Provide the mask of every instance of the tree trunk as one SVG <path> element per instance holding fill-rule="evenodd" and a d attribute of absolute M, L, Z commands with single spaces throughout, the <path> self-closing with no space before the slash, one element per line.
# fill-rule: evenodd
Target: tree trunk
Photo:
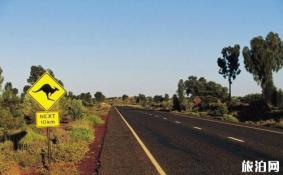
<path fill-rule="evenodd" d="M 233 82 L 229 81 L 229 98 L 228 99 L 230 104 L 231 100 L 231 85 L 232 83 Z"/>
<path fill-rule="evenodd" d="M 263 82 L 262 88 L 263 98 L 266 103 L 269 104 L 271 103 L 271 97 L 272 91 L 274 87 L 274 85 L 272 79 L 268 80 L 267 80 Z"/>

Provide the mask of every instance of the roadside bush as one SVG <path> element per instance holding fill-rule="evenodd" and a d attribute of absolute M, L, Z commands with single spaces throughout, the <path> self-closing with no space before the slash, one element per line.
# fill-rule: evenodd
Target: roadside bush
<path fill-rule="evenodd" d="M 200 117 L 200 114 L 197 112 L 186 112 L 185 114 L 195 117 Z"/>
<path fill-rule="evenodd" d="M 86 110 L 81 100 L 74 99 L 68 98 L 63 98 L 61 104 L 60 104 L 62 109 L 63 115 L 67 116 L 71 116 L 72 118 L 72 119 L 76 120 L 81 119 L 85 116 Z"/>
<path fill-rule="evenodd" d="M 239 122 L 239 120 L 234 116 L 230 114 L 224 114 L 223 116 L 223 120 L 233 122 Z"/>
<path fill-rule="evenodd" d="M 283 119 L 281 119 L 277 124 L 276 126 L 279 128 L 283 129 Z"/>
<path fill-rule="evenodd" d="M 66 130 L 70 131 L 76 128 L 84 128 L 93 129 L 93 124 L 85 118 L 83 119 L 74 121 L 71 123 L 70 123 L 67 125 L 65 127 Z"/>
<path fill-rule="evenodd" d="M 229 101 L 229 106 L 239 106 L 241 103 L 241 101 L 239 97 L 232 97 L 230 103 Z"/>
<path fill-rule="evenodd" d="M 88 142 L 93 140 L 94 138 L 94 134 L 92 130 L 88 128 L 75 128 L 72 130 L 71 131 L 70 135 L 73 140 L 78 141 L 88 141 Z"/>
<path fill-rule="evenodd" d="M 40 110 L 40 107 L 39 109 L 38 105 L 35 104 L 30 96 L 26 94 L 24 97 L 23 103 L 23 107 L 22 112 L 23 110 L 24 115 L 29 116 L 34 116 L 36 112 Z"/>
<path fill-rule="evenodd" d="M 96 125 L 103 124 L 104 122 L 99 116 L 95 115 L 89 115 L 85 118 L 93 124 Z"/>
<path fill-rule="evenodd" d="M 208 114 L 212 116 L 223 116 L 223 115 L 228 113 L 227 105 L 224 103 L 211 103 L 209 106 L 210 111 L 209 112 Z"/>
<path fill-rule="evenodd" d="M 241 98 L 241 102 L 248 103 L 249 104 L 256 101 L 262 101 L 263 99 L 262 94 L 255 93 L 257 94 L 249 94 Z"/>
<path fill-rule="evenodd" d="M 8 152 L 14 151 L 13 142 L 9 140 L 6 141 L 2 143 L 0 143 L 0 151 L 3 155 L 4 154 Z"/>
<path fill-rule="evenodd" d="M 73 142 L 58 144 L 53 146 L 52 154 L 52 158 L 56 161 L 54 162 L 71 162 L 76 163 L 82 159 L 87 151 L 89 150 L 88 145 L 88 143 L 84 141 L 79 141 L 81 142 Z"/>
<path fill-rule="evenodd" d="M 51 133 L 51 137 L 55 142 L 57 144 L 62 143 L 66 143 L 70 141 L 71 139 L 69 133 L 64 129 L 57 127 L 59 128 L 53 128 Z"/>
<path fill-rule="evenodd" d="M 0 143 L 0 154 L 5 155 L 6 159 L 14 160 L 13 159 L 13 157 L 15 153 L 14 150 L 14 146 L 12 141 L 8 140 L 2 143 Z M 1 165 L 1 161 L 0 163 Z"/>
<path fill-rule="evenodd" d="M 200 117 L 206 117 L 208 114 L 208 112 L 199 112 Z"/>
<path fill-rule="evenodd" d="M 11 130 L 17 129 L 21 126 L 23 121 L 21 116 L 15 117 L 9 109 L 10 108 L 1 108 L 0 106 L 0 129 L 3 129 L 3 132 L 4 140 L 6 140 L 8 139 L 8 135 Z"/>
<path fill-rule="evenodd" d="M 215 103 L 219 103 L 220 101 L 219 99 L 213 96 L 207 95 L 209 96 L 202 96 L 201 99 L 202 100 L 199 110 L 202 111 L 208 110 L 210 106 L 210 104 Z"/>
<path fill-rule="evenodd" d="M 271 101 L 272 105 L 282 108 L 283 108 L 283 91 L 281 89 L 277 90 L 278 89 L 274 88 L 271 95 Z"/>
<path fill-rule="evenodd" d="M 16 162 L 14 161 L 8 160 L 6 159 L 6 155 L 2 154 L 0 154 L 0 174 L 3 175 L 20 175 L 20 170 Z"/>
<path fill-rule="evenodd" d="M 46 142 L 46 137 L 33 131 L 34 130 L 29 129 L 28 131 L 27 129 L 27 134 L 20 140 L 19 145 L 21 150 L 25 150 L 29 152 L 30 153 L 40 153 L 41 150 L 44 146 Z"/>
<path fill-rule="evenodd" d="M 15 153 L 17 154 L 14 154 L 13 160 L 14 160 L 22 167 L 29 167 L 36 164 L 37 163 L 41 161 L 41 159 L 40 154 L 36 153 L 32 153 L 29 151 L 24 150 L 20 150 Z M 38 148 L 35 147 L 36 151 Z"/>

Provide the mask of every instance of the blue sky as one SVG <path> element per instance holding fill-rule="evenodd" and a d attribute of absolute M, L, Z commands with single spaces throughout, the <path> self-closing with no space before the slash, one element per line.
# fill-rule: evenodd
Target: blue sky
<path fill-rule="evenodd" d="M 53 0 L 47 1 L 22 1 L 18 0 L 8 1 L 0 1 L 0 65 L 4 72 L 5 80 L 10 81 L 21 90 L 26 83 L 31 65 L 40 65 L 53 70 L 56 76 L 64 82 L 66 89 L 76 93 L 102 91 L 108 96 L 120 96 L 124 94 L 135 95 L 139 93 L 150 95 L 169 93 L 171 95 L 175 92 L 177 83 L 180 78 L 186 79 L 189 75 L 204 76 L 209 80 L 213 80 L 227 86 L 227 81 L 219 75 L 216 61 L 220 54 L 222 48 L 229 45 L 240 44 L 241 48 L 248 46 L 251 38 L 260 35 L 265 37 L 269 31 L 277 32 L 283 40 L 283 2 L 279 0 L 248 1 L 244 0 L 231 1 L 211 0 L 188 1 L 182 0 L 149 0 L 135 1 L 131 0 L 111 1 L 57 1 Z M 232 87 L 232 95 L 244 95 L 249 93 L 260 92 L 260 88 L 241 64 L 242 73 L 238 76 Z M 283 88 L 283 69 L 273 76 L 277 87 Z M 243 59 L 241 55 L 241 63 Z"/>

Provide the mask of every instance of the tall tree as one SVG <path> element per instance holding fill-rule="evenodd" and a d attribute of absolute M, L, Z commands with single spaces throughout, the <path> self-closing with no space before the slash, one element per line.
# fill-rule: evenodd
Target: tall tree
<path fill-rule="evenodd" d="M 77 97 L 80 99 L 81 99 L 84 106 L 92 106 L 93 105 L 93 101 L 92 96 L 90 92 L 86 92 L 88 93 L 82 93 Z"/>
<path fill-rule="evenodd" d="M 124 101 L 129 98 L 129 96 L 125 94 L 122 96 L 122 100 Z"/>
<path fill-rule="evenodd" d="M 231 88 L 232 80 L 235 80 L 237 75 L 239 75 L 241 71 L 239 68 L 240 65 L 239 60 L 240 50 L 240 46 L 236 44 L 234 47 L 231 47 L 231 46 L 223 48 L 221 54 L 222 52 L 222 57 L 218 58 L 217 62 L 219 67 L 220 67 L 219 72 L 219 74 L 223 75 L 224 79 L 228 78 L 229 88 L 229 102 L 231 99 Z"/>
<path fill-rule="evenodd" d="M 105 99 L 105 97 L 102 92 L 99 91 L 95 93 L 94 96 L 96 101 L 99 102 L 103 102 Z"/>
<path fill-rule="evenodd" d="M 172 98 L 173 99 L 173 103 L 172 110 L 182 111 L 181 110 L 181 106 L 178 98 L 176 94 L 174 94 Z"/>
<path fill-rule="evenodd" d="M 146 99 L 147 100 L 145 95 L 143 94 L 138 94 L 138 96 L 136 98 L 136 103 L 143 105 L 147 104 L 146 103 Z"/>
<path fill-rule="evenodd" d="M 178 83 L 177 92 L 177 94 L 179 101 L 180 104 L 183 104 L 185 99 L 185 85 L 183 79 L 180 79 Z"/>
<path fill-rule="evenodd" d="M 56 78 L 52 70 L 43 68 L 41 65 L 36 66 L 34 65 L 32 66 L 31 67 L 30 74 L 28 80 L 27 78 L 27 83 L 28 81 L 29 85 L 26 85 L 23 89 L 24 95 L 30 87 L 32 85 L 46 72 L 47 72 L 52 76 L 63 86 L 63 82 L 60 80 L 56 79 Z"/>
<path fill-rule="evenodd" d="M 9 83 L 6 83 L 4 88 L 3 93 L 1 96 L 0 105 L 0 128 L 3 128 L 4 130 L 4 139 L 7 139 L 7 137 L 9 130 L 16 129 L 21 126 L 22 122 L 23 124 L 23 119 L 22 106 L 20 98 L 17 96 L 18 92 L 18 90 L 17 89 L 12 87 L 12 83 L 8 82 Z"/>
<path fill-rule="evenodd" d="M 170 99 L 169 94 L 165 93 L 164 97 L 164 101 L 169 101 L 169 97 Z"/>
<path fill-rule="evenodd" d="M 160 103 L 164 101 L 164 99 L 162 95 L 156 95 L 153 97 L 153 101 L 156 103 Z"/>
<path fill-rule="evenodd" d="M 3 72 L 2 68 L 0 66 L 0 93 L 2 89 L 2 84 L 4 80 L 4 78 L 2 74 Z"/>
<path fill-rule="evenodd" d="M 261 86 L 263 98 L 265 99 L 266 103 L 270 103 L 272 91 L 274 89 L 273 78 L 273 72 L 278 72 L 282 68 L 283 64 L 283 42 L 277 33 L 270 32 L 265 39 L 260 36 L 253 38 L 250 42 L 250 48 L 244 47 L 242 52 L 243 54 L 245 66 L 246 70 L 252 74 L 255 81 Z"/>

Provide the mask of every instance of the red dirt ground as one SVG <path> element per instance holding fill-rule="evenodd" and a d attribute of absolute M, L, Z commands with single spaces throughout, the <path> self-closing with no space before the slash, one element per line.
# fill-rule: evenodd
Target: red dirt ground
<path fill-rule="evenodd" d="M 105 123 L 101 125 L 96 126 L 95 129 L 95 141 L 92 143 L 91 143 L 89 147 L 90 149 L 83 160 L 79 162 L 78 167 L 79 171 L 81 175 L 97 175 L 98 173 L 98 169 L 100 165 L 99 159 L 100 157 L 101 149 L 103 145 L 103 141 L 105 134 L 107 126 L 107 122 L 108 116 L 103 116 L 101 117 L 105 122 Z"/>

